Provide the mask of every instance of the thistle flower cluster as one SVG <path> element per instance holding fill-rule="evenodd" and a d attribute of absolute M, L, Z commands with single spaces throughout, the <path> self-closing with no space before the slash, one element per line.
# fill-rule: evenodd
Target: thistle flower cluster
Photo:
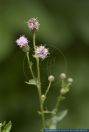
<path fill-rule="evenodd" d="M 35 51 L 35 55 L 33 56 L 38 57 L 42 59 L 45 59 L 49 53 L 48 49 L 46 48 L 44 47 L 46 46 L 41 46 L 43 45 L 36 47 Z"/>
<path fill-rule="evenodd" d="M 60 81 L 61 79 L 61 87 L 58 93 L 57 101 L 56 102 L 54 107 L 50 112 L 47 108 L 47 110 L 43 109 L 45 108 L 45 100 L 46 100 L 48 96 L 48 91 L 49 93 L 52 84 L 55 80 L 55 79 L 54 75 L 49 75 L 48 78 L 48 85 L 45 92 L 43 94 L 42 91 L 41 79 L 40 66 L 40 59 L 44 60 L 45 59 L 50 55 L 49 50 L 50 49 L 46 48 L 43 44 L 40 44 L 39 47 L 36 43 L 36 41 L 35 37 L 36 31 L 38 31 L 40 24 L 37 18 L 32 18 L 30 19 L 29 19 L 27 23 L 28 27 L 32 32 L 33 36 L 32 46 L 33 46 L 32 50 L 34 50 L 33 53 L 35 53 L 31 56 L 34 57 L 34 58 L 36 62 L 37 73 L 34 73 L 33 68 L 34 65 L 29 55 L 30 53 L 31 47 L 30 49 L 29 40 L 24 35 L 20 36 L 16 41 L 17 45 L 26 53 L 28 63 L 30 72 L 31 72 L 32 78 L 27 82 L 25 82 L 29 85 L 33 85 L 37 87 L 39 97 L 40 107 L 40 111 L 38 112 L 41 116 L 42 124 L 42 132 L 43 132 L 44 127 L 45 128 L 47 128 L 46 120 L 45 118 L 45 114 L 51 114 L 52 118 L 50 118 L 51 124 L 51 126 L 53 122 L 52 121 L 54 118 L 54 116 L 58 116 L 58 115 L 59 106 L 61 99 L 62 101 L 66 94 L 67 93 L 70 91 L 70 87 L 73 81 L 73 79 L 71 78 L 67 78 L 67 75 L 65 73 L 61 73 L 59 79 Z M 50 126 L 47 127 L 50 128 Z"/>
<path fill-rule="evenodd" d="M 49 52 L 47 48 L 44 48 L 46 47 L 41 44 L 41 46 L 36 46 L 34 50 L 36 50 L 34 52 L 34 54 L 35 52 L 34 57 L 38 57 L 39 58 L 44 59 L 48 56 Z M 29 47 L 28 42 L 29 42 L 27 38 L 23 35 L 19 37 L 16 41 L 17 45 L 21 48 L 24 48 L 24 51 L 27 52 L 29 51 L 27 47 Z M 34 30 L 35 31 L 39 29 L 39 25 L 40 25 L 37 19 L 38 18 L 31 18 L 30 20 L 29 18 L 28 25 L 29 29 Z"/>

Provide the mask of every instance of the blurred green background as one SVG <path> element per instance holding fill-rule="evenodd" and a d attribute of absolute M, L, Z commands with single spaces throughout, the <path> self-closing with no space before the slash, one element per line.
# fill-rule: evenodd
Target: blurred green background
<path fill-rule="evenodd" d="M 46 61 L 42 62 L 44 66 L 41 66 L 42 72 L 44 73 L 43 78 L 45 78 L 49 74 L 53 73 L 56 77 L 62 72 L 66 72 L 70 76 L 74 78 L 74 82 L 71 91 L 67 96 L 67 100 L 63 102 L 62 109 L 68 108 L 69 112 L 67 116 L 59 125 L 60 128 L 89 128 L 89 0 L 44 0 L 46 1 L 38 0 L 0 0 L 0 122 L 5 120 L 7 121 L 12 120 L 13 125 L 12 132 L 38 132 L 40 128 L 40 121 L 36 111 L 39 109 L 38 105 L 39 105 L 38 101 L 37 92 L 34 87 L 30 87 L 24 83 L 30 75 L 27 73 L 28 69 L 27 66 L 26 59 L 24 59 L 24 54 L 16 45 L 15 40 L 21 35 L 25 34 L 29 39 L 31 44 L 32 37 L 26 23 L 30 17 L 38 17 L 40 24 L 40 29 L 37 35 L 37 43 L 45 43 L 50 50 L 50 55 Z M 49 99 L 48 106 L 50 109 L 55 102 L 56 96 L 58 92 L 58 82 L 52 87 L 52 91 L 49 94 Z M 46 84 L 45 79 L 43 87 L 45 91 Z M 60 52 L 62 51 L 64 55 Z"/>

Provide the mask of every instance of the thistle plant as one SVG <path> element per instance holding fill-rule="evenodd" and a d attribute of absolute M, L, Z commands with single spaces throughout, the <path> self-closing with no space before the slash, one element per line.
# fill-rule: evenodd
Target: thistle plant
<path fill-rule="evenodd" d="M 52 55 L 49 53 L 49 49 L 43 44 L 37 45 L 36 40 L 36 34 L 39 29 L 40 25 L 40 24 L 37 18 L 31 18 L 27 23 L 28 27 L 32 33 L 32 39 L 33 37 L 32 44 L 30 47 L 28 39 L 23 35 L 19 37 L 16 41 L 17 45 L 23 50 L 26 55 L 29 69 L 31 76 L 31 77 L 28 82 L 26 82 L 30 87 L 30 85 L 34 85 L 34 87 L 36 87 L 38 92 L 39 106 L 38 115 L 39 113 L 42 122 L 42 126 L 41 131 L 44 132 L 42 131 L 46 128 L 57 128 L 57 123 L 64 118 L 64 117 L 67 113 L 67 110 L 63 110 L 61 113 L 59 109 L 60 107 L 60 102 L 65 99 L 66 94 L 70 91 L 71 85 L 73 81 L 73 79 L 71 78 L 67 78 L 67 75 L 65 73 L 61 73 L 58 78 L 61 82 L 61 84 L 57 99 L 55 103 L 55 105 L 51 111 L 47 109 L 46 111 L 45 109 L 46 105 L 46 101 L 48 97 L 48 94 L 51 89 L 51 87 L 55 79 L 54 75 L 49 75 L 48 78 L 48 87 L 47 87 L 45 92 L 43 94 L 42 89 L 42 82 L 41 78 L 40 63 L 41 60 L 45 61 L 46 58 Z M 33 59 L 35 60 L 36 64 L 36 74 L 33 69 L 35 64 L 33 63 Z M 50 119 L 49 116 L 46 115 L 50 115 Z M 31 54 L 32 53 L 34 54 Z"/>

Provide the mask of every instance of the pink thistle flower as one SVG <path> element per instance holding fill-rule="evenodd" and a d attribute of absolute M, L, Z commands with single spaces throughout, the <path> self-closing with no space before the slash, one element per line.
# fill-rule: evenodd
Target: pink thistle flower
<path fill-rule="evenodd" d="M 28 41 L 26 37 L 25 36 L 21 36 L 20 38 L 16 40 L 17 45 L 21 47 L 20 48 L 27 46 L 28 46 Z"/>
<path fill-rule="evenodd" d="M 40 25 L 38 20 L 36 19 L 38 18 L 33 18 L 29 19 L 30 20 L 26 23 L 28 23 L 28 27 L 32 30 L 38 30 L 39 29 L 39 25 Z"/>
<path fill-rule="evenodd" d="M 42 59 L 45 59 L 49 53 L 48 49 L 46 48 L 44 47 L 46 46 L 42 46 L 42 45 L 38 47 L 36 47 L 35 52 L 35 57 L 38 57 Z"/>

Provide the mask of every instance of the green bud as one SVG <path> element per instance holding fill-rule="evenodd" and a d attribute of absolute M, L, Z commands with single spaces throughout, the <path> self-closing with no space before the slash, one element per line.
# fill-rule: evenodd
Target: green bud
<path fill-rule="evenodd" d="M 46 96 L 45 95 L 41 95 L 41 99 L 43 103 L 46 98 Z"/>
<path fill-rule="evenodd" d="M 49 81 L 52 82 L 54 81 L 55 77 L 52 75 L 51 74 L 48 78 Z"/>
<path fill-rule="evenodd" d="M 60 77 L 62 80 L 66 79 L 66 74 L 64 73 L 62 73 L 61 72 Z"/>
<path fill-rule="evenodd" d="M 30 49 L 29 45 L 25 45 L 27 46 L 23 46 L 22 49 L 23 52 L 29 52 L 30 50 Z"/>
<path fill-rule="evenodd" d="M 73 79 L 72 78 L 68 78 L 68 83 L 73 83 Z"/>
<path fill-rule="evenodd" d="M 66 88 L 62 88 L 60 92 L 63 96 L 65 94 L 70 90 Z"/>

